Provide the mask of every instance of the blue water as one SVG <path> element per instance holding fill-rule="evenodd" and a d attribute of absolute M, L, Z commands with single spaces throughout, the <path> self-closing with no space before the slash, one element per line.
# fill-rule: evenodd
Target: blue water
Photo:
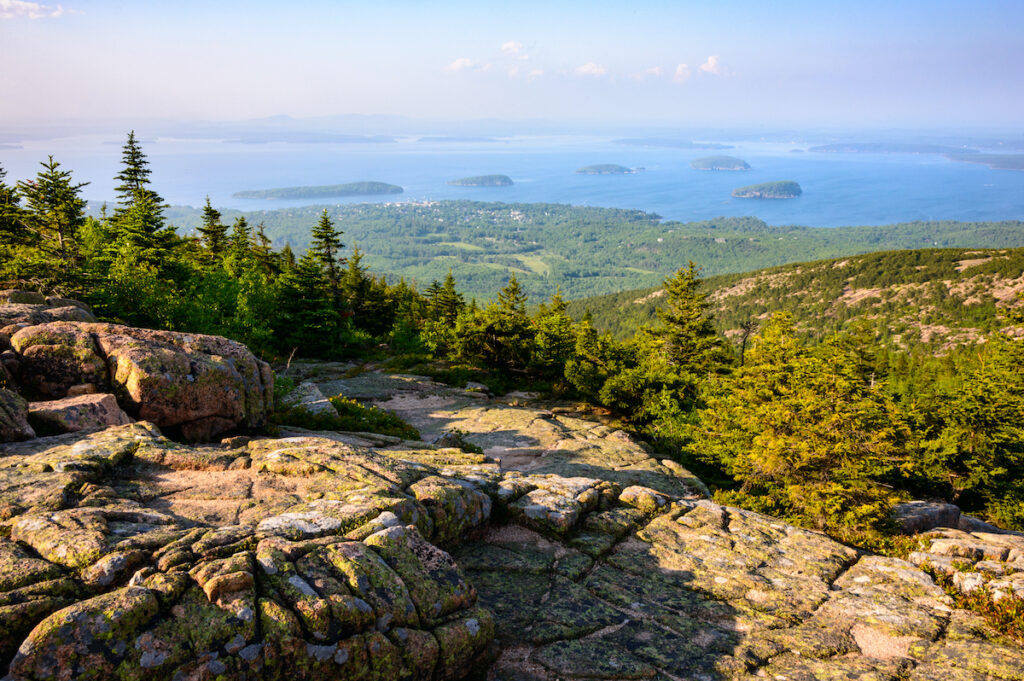
<path fill-rule="evenodd" d="M 639 209 L 683 221 L 725 216 L 756 216 L 771 224 L 793 224 L 828 227 L 946 219 L 973 221 L 1024 219 L 1024 173 L 950 161 L 939 155 L 793 153 L 800 145 L 739 142 L 724 152 L 631 147 L 613 144 L 610 138 L 538 137 L 491 143 L 419 143 L 411 140 L 388 144 L 287 144 L 243 145 L 210 140 L 142 139 L 151 164 L 153 186 L 169 203 L 199 206 L 208 194 L 215 206 L 250 210 L 288 207 L 326 201 L 233 200 L 232 193 L 240 190 L 377 180 L 404 186 L 404 194 L 329 200 L 329 204 L 457 199 L 515 202 L 548 202 Z M 0 150 L 0 164 L 8 171 L 7 182 L 33 176 L 49 153 L 74 173 L 75 180 L 91 182 L 82 192 L 89 200 L 104 201 L 113 197 L 113 176 L 119 171 L 121 137 L 78 137 L 24 143 L 24 149 Z M 793 200 L 732 199 L 730 190 L 743 185 L 776 180 L 796 180 L 805 194 Z M 703 172 L 690 169 L 691 159 L 719 153 L 739 156 L 753 167 L 747 172 Z M 514 187 L 468 188 L 448 186 L 446 181 L 465 176 L 501 173 L 514 178 Z M 639 174 L 608 176 L 575 175 L 574 169 L 596 162 L 647 168 Z"/>

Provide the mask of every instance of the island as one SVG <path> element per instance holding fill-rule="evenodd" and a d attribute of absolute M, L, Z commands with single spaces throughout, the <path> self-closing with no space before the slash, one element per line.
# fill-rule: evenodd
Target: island
<path fill-rule="evenodd" d="M 798 197 L 802 194 L 802 190 L 799 184 L 793 181 L 778 181 L 756 184 L 738 188 L 733 190 L 731 196 L 738 198 L 777 199 L 789 199 Z"/>
<path fill-rule="evenodd" d="M 967 153 L 973 153 L 977 150 L 934 144 L 912 143 L 838 143 L 815 146 L 810 148 L 810 152 L 837 153 L 883 153 L 934 154 Z"/>
<path fill-rule="evenodd" d="M 582 167 L 574 171 L 578 174 L 595 175 L 632 174 L 645 170 L 642 168 L 631 168 L 615 164 L 596 164 Z"/>
<path fill-rule="evenodd" d="M 1011 170 L 1024 170 L 1024 154 L 988 153 L 966 153 L 962 154 L 946 154 L 947 158 L 954 161 L 984 164 L 994 169 Z"/>
<path fill-rule="evenodd" d="M 709 171 L 743 171 L 750 170 L 750 165 L 743 160 L 735 157 L 723 155 L 704 157 L 692 160 L 690 164 L 693 169 Z"/>
<path fill-rule="evenodd" d="M 733 148 L 732 146 L 723 144 L 707 142 L 695 142 L 686 140 L 650 137 L 652 138 L 626 138 L 613 140 L 613 143 L 632 146 L 651 147 L 659 147 L 694 150 L 721 150 Z"/>
<path fill-rule="evenodd" d="M 369 181 L 335 185 L 290 187 L 258 190 L 245 190 L 234 193 L 232 198 L 251 199 L 309 199 L 386 194 L 398 194 L 404 191 L 402 187 L 396 185 L 380 182 Z"/>
<path fill-rule="evenodd" d="M 467 177 L 449 181 L 447 184 L 455 186 L 468 187 L 489 187 L 510 186 L 514 184 L 513 180 L 506 175 L 495 174 L 491 175 L 487 175 Z"/>

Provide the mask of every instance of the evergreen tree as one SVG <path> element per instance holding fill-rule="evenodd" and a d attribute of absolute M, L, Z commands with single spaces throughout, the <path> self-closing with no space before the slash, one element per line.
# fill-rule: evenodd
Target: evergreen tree
<path fill-rule="evenodd" d="M 47 162 L 41 163 L 43 170 L 38 173 L 35 180 L 18 182 L 18 191 L 26 203 L 22 221 L 27 233 L 35 242 L 46 258 L 55 263 L 65 281 L 77 268 L 79 256 L 77 234 L 85 219 L 84 210 L 87 203 L 79 196 L 80 190 L 89 183 L 72 184 L 70 172 L 61 170 L 59 163 L 49 156 Z"/>
<path fill-rule="evenodd" d="M 228 250 L 232 258 L 237 262 L 243 262 L 249 259 L 252 254 L 252 232 L 245 217 L 240 215 L 234 222 L 228 242 Z"/>
<path fill-rule="evenodd" d="M 741 484 L 739 491 L 722 494 L 720 500 L 795 519 L 814 527 L 839 533 L 877 528 L 886 522 L 894 496 L 882 483 L 900 466 L 908 432 L 901 414 L 880 390 L 869 388 L 856 365 L 856 359 L 845 352 L 842 344 L 831 339 L 812 351 L 794 335 L 791 316 L 783 313 L 774 317 L 748 350 L 745 365 L 730 377 L 719 379 L 712 387 L 706 409 L 701 410 L 693 448 Z"/>
<path fill-rule="evenodd" d="M 6 171 L 0 165 L 0 239 L 8 244 L 23 242 L 28 239 L 29 235 L 22 223 L 23 216 L 19 197 L 14 187 L 5 184 Z"/>
<path fill-rule="evenodd" d="M 254 232 L 252 250 L 254 257 L 261 266 L 262 270 L 267 274 L 276 274 L 279 270 L 278 264 L 272 246 L 272 241 L 266 234 L 265 230 L 266 228 L 265 223 L 261 221 L 256 227 Z"/>
<path fill-rule="evenodd" d="M 705 295 L 699 291 L 699 270 L 693 261 L 689 261 L 687 267 L 679 269 L 673 277 L 666 280 L 664 284 L 667 298 L 666 308 L 657 310 L 661 325 L 655 332 L 662 339 L 664 351 L 671 365 L 699 376 L 708 374 L 721 366 L 725 359 L 721 340 L 715 332 L 709 313 Z"/>
<path fill-rule="evenodd" d="M 459 314 L 466 306 L 463 296 L 458 292 L 452 272 L 450 268 L 443 282 L 438 286 L 434 295 L 428 296 L 431 302 L 433 312 L 438 319 L 453 325 Z"/>
<path fill-rule="evenodd" d="M 310 250 L 293 267 L 285 270 L 279 280 L 278 313 L 274 326 L 275 334 L 286 353 L 296 349 L 301 356 L 324 357 L 337 347 L 339 316 L 325 286 L 325 280 L 321 263 Z"/>
<path fill-rule="evenodd" d="M 212 206 L 208 195 L 202 212 L 202 224 L 197 228 L 205 248 L 216 257 L 223 256 L 227 242 L 228 227 L 221 222 L 222 214 Z"/>
<path fill-rule="evenodd" d="M 336 299 L 340 296 L 341 267 L 345 263 L 345 259 L 339 255 L 343 245 L 340 238 L 343 233 L 340 229 L 336 229 L 326 208 L 324 209 L 319 221 L 312 231 L 312 240 L 310 246 L 310 250 L 325 272 L 330 288 Z"/>
<path fill-rule="evenodd" d="M 151 170 L 147 158 L 135 138 L 134 131 L 130 131 L 126 142 L 122 149 L 122 169 L 114 178 L 119 184 L 114 188 L 117 194 L 119 207 L 115 212 L 115 219 L 128 209 L 140 196 L 145 196 L 151 206 L 150 210 L 154 210 L 162 221 L 164 200 L 154 191 L 149 188 Z"/>
<path fill-rule="evenodd" d="M 563 374 L 566 363 L 573 355 L 576 343 L 572 320 L 567 313 L 567 305 L 559 289 L 551 298 L 548 304 L 542 304 L 533 320 L 535 338 L 534 365 L 544 372 L 559 376 Z"/>

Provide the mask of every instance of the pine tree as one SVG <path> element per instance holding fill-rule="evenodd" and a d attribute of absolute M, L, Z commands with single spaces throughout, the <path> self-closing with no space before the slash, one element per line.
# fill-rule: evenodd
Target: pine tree
<path fill-rule="evenodd" d="M 202 223 L 197 229 L 201 236 L 205 248 L 216 257 L 223 256 L 227 241 L 228 227 L 221 222 L 222 214 L 212 206 L 208 195 L 202 213 Z"/>
<path fill-rule="evenodd" d="M 50 259 L 55 262 L 66 278 L 77 267 L 78 255 L 77 233 L 85 219 L 84 210 L 87 203 L 79 197 L 80 190 L 89 183 L 72 184 L 70 172 L 61 170 L 59 163 L 49 156 L 47 162 L 41 163 L 43 171 L 39 172 L 35 180 L 19 182 L 17 186 L 19 192 L 26 202 L 24 216 L 22 224 L 34 239 L 39 249 Z"/>
<path fill-rule="evenodd" d="M 153 208 L 162 221 L 164 201 L 157 193 L 148 187 L 150 181 L 149 177 L 151 173 L 147 158 L 135 138 L 134 131 L 130 131 L 126 142 L 122 149 L 122 169 L 114 178 L 119 184 L 114 188 L 117 193 L 119 207 L 115 212 L 115 219 L 129 208 L 137 199 L 138 195 L 145 195 Z"/>

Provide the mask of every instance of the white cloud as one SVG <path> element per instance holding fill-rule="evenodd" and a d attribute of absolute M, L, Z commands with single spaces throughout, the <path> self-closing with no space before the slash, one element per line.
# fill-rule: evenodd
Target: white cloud
<path fill-rule="evenodd" d="M 604 67 L 593 62 L 589 62 L 576 68 L 575 72 L 580 75 L 589 76 L 603 76 L 607 74 L 607 71 Z"/>
<path fill-rule="evenodd" d="M 460 57 L 445 67 L 445 70 L 451 72 L 458 72 L 469 69 L 475 68 L 479 66 L 479 62 L 465 57 Z M 0 0 L 1 3 L 4 0 Z"/>
<path fill-rule="evenodd" d="M 664 73 L 662 68 L 659 65 L 654 67 L 648 68 L 634 74 L 631 77 L 637 80 L 645 80 L 648 78 L 658 78 L 662 77 Z"/>
<path fill-rule="evenodd" d="M 508 69 L 508 75 L 511 79 L 519 76 L 520 70 L 518 66 L 513 66 Z"/>
<path fill-rule="evenodd" d="M 521 52 L 523 48 L 523 43 L 516 41 L 507 41 L 501 45 L 502 52 L 511 56 L 518 56 Z"/>
<path fill-rule="evenodd" d="M 706 62 L 699 67 L 701 71 L 714 75 L 723 76 L 727 76 L 732 75 L 732 72 L 720 62 L 719 56 L 709 56 Z"/>
<path fill-rule="evenodd" d="M 55 18 L 64 14 L 66 10 L 60 5 L 53 7 L 23 0 L 0 0 L 0 19 L 8 19 L 27 18 L 31 19 L 48 18 Z"/>
<path fill-rule="evenodd" d="M 690 79 L 692 72 L 689 66 L 686 63 L 682 63 L 677 66 L 672 79 L 674 83 L 681 84 L 685 83 Z"/>
<path fill-rule="evenodd" d="M 543 69 L 533 69 L 527 74 L 527 78 L 531 80 L 543 76 L 545 72 Z"/>

